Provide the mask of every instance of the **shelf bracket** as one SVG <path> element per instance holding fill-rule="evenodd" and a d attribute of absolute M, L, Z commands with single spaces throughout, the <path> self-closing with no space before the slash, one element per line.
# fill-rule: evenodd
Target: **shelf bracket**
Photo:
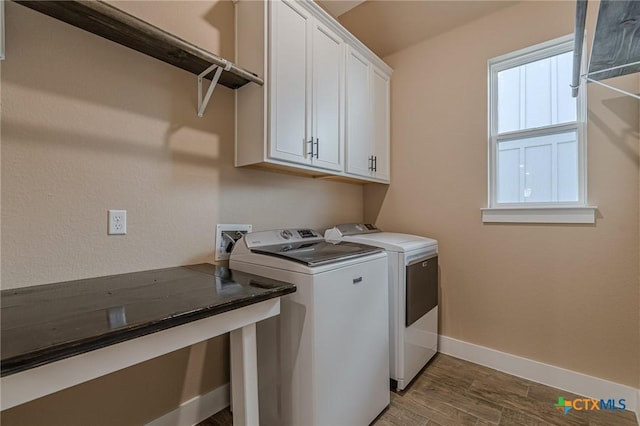
<path fill-rule="evenodd" d="M 232 63 L 223 59 L 224 65 L 213 64 L 197 76 L 198 92 L 198 117 L 202 117 L 220 77 L 223 70 L 228 71 L 232 68 Z M 203 78 L 215 69 L 216 71 L 204 97 L 203 96 Z"/>
<path fill-rule="evenodd" d="M 597 84 L 615 91 L 622 94 L 627 95 L 640 100 L 640 95 L 632 93 L 603 82 L 597 79 L 592 77 L 598 74 L 604 73 L 622 68 L 633 66 L 640 65 L 640 60 L 635 62 L 629 63 L 616 66 L 585 74 L 581 76 L 588 82 Z"/>
<path fill-rule="evenodd" d="M 587 82 L 595 83 L 610 89 L 617 92 L 634 98 L 640 100 L 640 95 L 635 94 L 616 87 L 591 78 L 590 77 L 586 77 Z"/>

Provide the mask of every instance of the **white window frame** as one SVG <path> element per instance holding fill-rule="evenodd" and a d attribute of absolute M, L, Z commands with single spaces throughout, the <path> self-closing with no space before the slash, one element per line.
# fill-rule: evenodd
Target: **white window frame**
<path fill-rule="evenodd" d="M 571 51 L 574 47 L 573 34 L 509 53 L 489 60 L 488 65 L 488 183 L 488 208 L 481 209 L 483 222 L 518 222 L 541 223 L 595 223 L 595 207 L 587 205 L 586 145 L 586 89 L 582 81 L 577 100 L 577 118 L 575 122 L 550 125 L 537 128 L 498 133 L 498 107 L 497 103 L 498 83 L 498 72 Z M 536 203 L 532 202 L 510 203 L 497 203 L 497 162 L 498 140 L 526 138 L 569 131 L 576 131 L 578 151 L 578 202 L 556 202 Z M 585 55 L 583 54 L 583 68 Z"/>

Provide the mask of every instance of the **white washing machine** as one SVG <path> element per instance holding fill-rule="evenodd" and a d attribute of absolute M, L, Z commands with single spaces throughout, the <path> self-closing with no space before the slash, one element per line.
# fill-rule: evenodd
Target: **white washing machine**
<path fill-rule="evenodd" d="M 257 324 L 259 406 L 261 425 L 300 426 L 369 425 L 390 402 L 388 386 L 389 366 L 387 266 L 387 256 L 380 248 L 354 243 L 331 244 L 325 242 L 321 235 L 309 229 L 286 229 L 248 233 L 236 243 L 230 257 L 230 268 L 296 284 L 297 291 L 281 298 L 281 315 Z"/>
<path fill-rule="evenodd" d="M 389 307 L 390 375 L 392 388 L 403 390 L 417 374 L 435 354 L 438 348 L 438 242 L 433 239 L 406 234 L 382 232 L 372 224 L 341 224 L 324 232 L 326 241 L 341 242 L 346 241 L 370 245 L 385 249 L 388 255 L 389 265 Z"/>

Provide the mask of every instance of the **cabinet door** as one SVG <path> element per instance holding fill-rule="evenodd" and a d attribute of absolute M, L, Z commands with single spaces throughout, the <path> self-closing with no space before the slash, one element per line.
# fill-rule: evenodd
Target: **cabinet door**
<path fill-rule="evenodd" d="M 373 117 L 372 126 L 373 131 L 372 136 L 374 148 L 374 154 L 376 158 L 374 176 L 379 179 L 389 181 L 390 177 L 389 157 L 390 143 L 389 89 L 390 83 L 389 77 L 374 67 L 372 71 L 372 86 L 371 90 L 372 98 Z"/>
<path fill-rule="evenodd" d="M 269 83 L 271 88 L 270 99 L 270 124 L 269 157 L 299 163 L 310 163 L 310 144 L 306 142 L 311 139 L 310 90 L 310 27 L 309 23 L 311 18 L 307 12 L 293 2 L 285 1 L 272 1 L 271 6 L 271 29 Z"/>
<path fill-rule="evenodd" d="M 312 35 L 313 87 L 313 126 L 312 135 L 314 139 L 314 157 L 311 163 L 316 166 L 339 171 L 343 170 L 343 131 L 342 116 L 344 107 L 343 88 L 344 71 L 343 73 L 344 47 L 342 40 L 334 33 L 318 22 L 314 22 Z"/>
<path fill-rule="evenodd" d="M 346 172 L 367 177 L 371 175 L 370 158 L 373 154 L 373 147 L 371 141 L 371 118 L 372 112 L 370 104 L 370 63 L 364 58 L 352 49 L 348 49 L 347 60 L 346 101 L 346 150 L 347 154 L 346 163 Z"/>

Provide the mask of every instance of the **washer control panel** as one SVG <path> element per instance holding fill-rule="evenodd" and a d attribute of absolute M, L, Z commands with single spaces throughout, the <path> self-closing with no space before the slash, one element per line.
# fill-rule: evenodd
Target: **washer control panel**
<path fill-rule="evenodd" d="M 251 248 L 281 244 L 286 242 L 291 243 L 303 241 L 322 241 L 323 237 L 314 230 L 303 228 L 301 229 L 285 229 L 265 231 L 261 231 L 249 233 L 244 236 L 248 248 Z"/>
<path fill-rule="evenodd" d="M 334 228 L 339 232 L 341 236 L 345 236 L 352 235 L 374 233 L 380 232 L 382 231 L 373 224 L 365 223 L 349 223 L 347 224 L 342 224 L 338 225 Z"/>

